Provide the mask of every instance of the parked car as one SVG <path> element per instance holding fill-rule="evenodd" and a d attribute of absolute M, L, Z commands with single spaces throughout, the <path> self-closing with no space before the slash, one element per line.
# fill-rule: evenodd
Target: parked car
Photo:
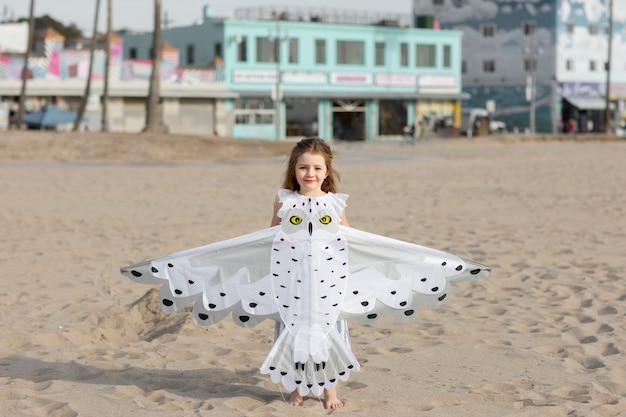
<path fill-rule="evenodd" d="M 490 134 L 491 133 L 503 133 L 507 132 L 507 127 L 505 122 L 496 120 L 490 120 L 489 125 Z"/>

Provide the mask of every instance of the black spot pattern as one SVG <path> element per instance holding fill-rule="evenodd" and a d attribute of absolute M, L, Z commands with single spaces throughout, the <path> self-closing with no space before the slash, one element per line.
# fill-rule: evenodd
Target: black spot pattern
<path fill-rule="evenodd" d="M 204 321 L 208 319 L 209 317 L 208 315 L 203 313 L 199 313 L 198 316 L 200 319 Z"/>
<path fill-rule="evenodd" d="M 132 269 L 131 274 L 136 277 L 141 277 L 143 274 L 141 272 L 134 270 L 133 271 Z"/>
<path fill-rule="evenodd" d="M 164 305 L 169 307 L 173 305 L 174 304 L 172 300 L 167 299 L 163 299 L 162 302 Z"/>

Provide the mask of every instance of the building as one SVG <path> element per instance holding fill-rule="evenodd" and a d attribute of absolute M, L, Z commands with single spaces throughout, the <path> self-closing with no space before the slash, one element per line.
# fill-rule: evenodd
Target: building
<path fill-rule="evenodd" d="M 328 138 L 359 140 L 401 135 L 403 127 L 428 117 L 447 122 L 450 127 L 460 124 L 461 74 L 461 33 L 457 31 L 437 31 L 430 29 L 416 29 L 409 26 L 410 19 L 403 26 L 402 16 L 371 13 L 328 10 L 325 15 L 318 14 L 320 9 L 259 8 L 238 10 L 235 20 L 224 21 L 225 80 L 228 90 L 236 92 L 241 96 L 231 103 L 234 118 L 232 134 L 236 137 L 286 137 L 316 134 Z"/>
<path fill-rule="evenodd" d="M 280 8 L 260 8 L 240 9 L 233 20 L 212 17 L 210 6 L 205 6 L 197 23 L 188 26 L 167 28 L 162 30 L 161 106 L 165 123 L 174 133 L 193 133 L 274 140 L 313 134 L 347 140 L 372 140 L 382 137 L 400 137 L 405 127 L 412 124 L 418 132 L 432 127 L 434 123 L 452 135 L 461 125 L 461 100 L 468 97 L 461 90 L 461 32 L 411 27 L 411 14 L 368 13 L 360 11 Z M 112 39 L 112 62 L 109 80 L 109 128 L 113 131 L 138 131 L 143 128 L 148 81 L 152 68 L 152 33 L 125 32 Z M 37 103 L 53 102 L 69 109 L 76 109 L 84 92 L 89 64 L 89 50 L 70 49 L 58 33 L 49 30 L 38 34 L 34 56 L 28 61 L 29 75 L 27 94 Z M 99 130 L 105 56 L 101 48 L 94 55 L 91 89 L 87 110 L 91 130 Z M 0 56 L 0 100 L 14 100 L 19 94 L 22 60 Z"/>
<path fill-rule="evenodd" d="M 165 41 L 181 50 L 181 63 L 202 68 L 218 59 L 223 60 L 224 82 L 227 90 L 236 94 L 237 98 L 225 100 L 225 105 L 232 116 L 230 134 L 238 138 L 259 138 L 272 139 L 312 134 L 350 140 L 373 139 L 382 136 L 400 135 L 406 125 L 428 118 L 446 121 L 451 128 L 460 124 L 461 72 L 461 32 L 410 28 L 410 13 L 404 16 L 346 11 L 321 11 L 317 9 L 263 8 L 240 9 L 233 20 L 216 19 L 211 16 L 210 7 L 205 6 L 201 20 L 193 26 L 163 29 L 162 36 Z M 124 58 L 148 58 L 151 46 L 151 33 L 124 34 Z"/>
<path fill-rule="evenodd" d="M 608 58 L 608 40 L 612 37 L 612 55 L 610 96 L 614 103 L 615 118 L 626 117 L 624 113 L 626 98 L 626 10 L 615 1 L 612 29 L 609 33 L 608 0 L 414 0 L 414 17 L 433 16 L 441 28 L 463 31 L 462 58 L 463 89 L 471 98 L 463 106 L 488 108 L 496 119 L 506 121 L 508 126 L 523 131 L 535 127 L 537 132 L 578 131 L 603 131 L 607 75 L 605 64 Z"/>

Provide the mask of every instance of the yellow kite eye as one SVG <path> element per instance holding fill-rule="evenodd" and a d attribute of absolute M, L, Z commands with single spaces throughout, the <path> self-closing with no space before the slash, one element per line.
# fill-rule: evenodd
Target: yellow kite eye
<path fill-rule="evenodd" d="M 329 215 L 324 215 L 326 216 L 322 216 L 319 220 L 322 224 L 326 225 L 331 223 L 332 219 Z"/>
<path fill-rule="evenodd" d="M 301 223 L 302 222 L 302 218 L 299 216 L 295 216 L 295 215 L 290 218 L 290 223 L 297 225 Z"/>

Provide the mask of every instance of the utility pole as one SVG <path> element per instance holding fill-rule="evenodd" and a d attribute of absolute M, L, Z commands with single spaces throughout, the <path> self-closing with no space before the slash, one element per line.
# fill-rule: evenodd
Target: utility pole
<path fill-rule="evenodd" d="M 536 32 L 537 28 L 535 23 L 532 27 L 529 40 L 528 67 L 529 74 L 527 77 L 527 81 L 529 92 L 527 95 L 530 103 L 529 106 L 529 124 L 530 134 L 535 134 L 536 130 L 536 82 L 537 60 L 537 39 Z"/>
<path fill-rule="evenodd" d="M 606 75 L 605 112 L 605 133 L 610 135 L 613 133 L 613 129 L 611 129 L 611 120 L 610 97 L 611 70 L 612 52 L 613 22 L 613 0 L 608 0 L 608 31 L 607 35 L 608 39 L 608 54 L 606 66 L 606 70 L 607 76 Z"/>
<path fill-rule="evenodd" d="M 274 91 L 275 119 L 276 133 L 278 142 L 282 139 L 281 122 L 282 92 L 281 81 L 281 43 L 280 14 L 276 14 L 276 32 L 274 38 L 274 58 L 276 62 L 276 71 Z"/>

